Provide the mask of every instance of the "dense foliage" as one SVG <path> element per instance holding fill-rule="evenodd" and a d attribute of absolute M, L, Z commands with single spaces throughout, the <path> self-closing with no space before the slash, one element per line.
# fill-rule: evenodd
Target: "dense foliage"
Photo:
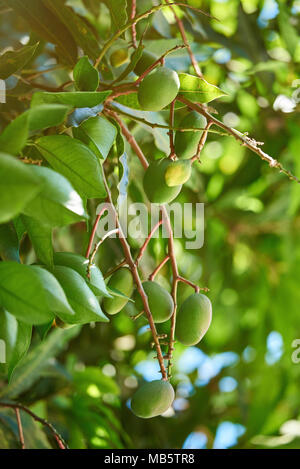
<path fill-rule="evenodd" d="M 0 85 L 0 358 L 5 348 L 5 360 L 0 360 L 0 448 L 55 448 L 68 446 L 72 448 L 300 448 L 299 382 L 300 366 L 296 347 L 300 344 L 299 308 L 300 246 L 298 239 L 300 188 L 295 175 L 300 175 L 299 99 L 300 74 L 299 0 L 189 0 L 173 4 L 151 0 L 0 0 Z M 94 234 L 100 220 L 98 205 L 107 200 L 115 205 L 127 195 L 128 203 L 181 203 L 205 203 L 205 242 L 201 249 L 188 248 L 188 237 L 150 237 L 151 226 L 138 238 L 121 239 L 120 229 L 104 241 Z M 161 223 L 172 233 L 170 219 L 164 214 L 156 229 L 162 235 Z M 177 340 L 174 345 L 176 301 L 178 305 Z M 134 394 L 132 411 L 148 420 L 139 419 L 130 411 L 130 400 Z M 195 230 L 196 218 L 194 212 L 190 231 Z"/>

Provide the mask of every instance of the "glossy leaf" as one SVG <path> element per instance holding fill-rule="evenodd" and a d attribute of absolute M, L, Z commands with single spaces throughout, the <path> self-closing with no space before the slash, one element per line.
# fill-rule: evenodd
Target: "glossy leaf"
<path fill-rule="evenodd" d="M 49 310 L 57 314 L 59 318 L 61 313 L 65 317 L 67 315 L 74 316 L 75 314 L 68 301 L 64 291 L 54 276 L 47 270 L 39 266 L 32 265 L 31 268 L 36 274 L 40 281 L 48 301 Z"/>
<path fill-rule="evenodd" d="M 13 157 L 6 154 L 0 153 L 0 223 L 4 223 L 10 220 L 19 214 L 27 203 L 33 199 L 41 189 L 41 182 L 30 169 L 30 168 Z"/>
<path fill-rule="evenodd" d="M 97 266 L 93 264 L 90 269 L 90 279 L 88 279 L 87 274 L 88 270 L 89 260 L 84 257 L 77 254 L 66 252 L 54 253 L 54 261 L 55 265 L 65 266 L 71 268 L 80 274 L 85 280 L 90 288 L 96 296 L 105 296 L 110 297 L 102 274 L 100 270 Z"/>
<path fill-rule="evenodd" d="M 6 79 L 13 74 L 24 67 L 32 58 L 37 48 L 38 44 L 30 46 L 25 46 L 17 50 L 13 51 L 8 51 L 0 56 L 0 79 Z"/>
<path fill-rule="evenodd" d="M 0 265 L 0 304 L 19 320 L 29 325 L 36 324 L 43 324 L 51 320 L 54 316 L 50 309 L 44 287 L 39 277 L 33 269 L 29 266 L 20 264 L 13 262 L 2 262 Z"/>
<path fill-rule="evenodd" d="M 127 12 L 127 0 L 104 0 L 107 7 L 109 8 L 111 16 L 112 27 L 113 31 L 115 31 L 119 29 L 126 24 L 128 19 Z"/>
<path fill-rule="evenodd" d="M 188 99 L 193 102 L 208 103 L 227 94 L 214 85 L 210 84 L 206 80 L 199 78 L 195 76 L 184 73 L 179 73 L 180 85 L 180 94 Z"/>
<path fill-rule="evenodd" d="M 100 162 L 94 153 L 86 146 L 77 140 L 65 135 L 43 137 L 37 141 L 37 145 L 39 150 L 43 156 L 50 164 L 54 169 L 64 175 L 72 184 L 77 191 L 83 196 L 87 198 L 104 198 L 107 194 L 104 186 Z"/>
<path fill-rule="evenodd" d="M 22 220 L 26 228 L 27 232 L 36 254 L 37 258 L 44 264 L 48 266 L 53 266 L 53 256 L 52 233 L 52 227 L 48 225 L 44 224 L 33 218 L 22 214 Z"/>
<path fill-rule="evenodd" d="M 83 142 L 96 154 L 101 158 L 105 160 L 106 159 L 113 144 L 116 138 L 117 132 L 116 126 L 103 117 L 98 115 L 97 117 L 93 117 L 85 121 L 78 127 L 73 129 L 73 133 L 75 137 Z"/>
<path fill-rule="evenodd" d="M 60 318 L 67 323 L 72 324 L 85 324 L 91 322 L 109 322 L 108 318 L 103 314 L 98 301 L 95 295 L 87 285 L 84 279 L 74 270 L 68 267 L 62 266 L 55 266 L 52 273 L 54 274 L 64 290 L 69 302 L 75 313 L 75 315 L 71 317 L 60 314 Z"/>
<path fill-rule="evenodd" d="M 40 223 L 52 226 L 62 226 L 78 222 L 87 218 L 86 216 L 82 200 L 66 178 L 51 169 L 43 167 L 31 166 L 32 174 L 36 176 L 43 185 L 42 191 L 27 205 L 23 211 L 24 214 L 37 219 Z"/>
<path fill-rule="evenodd" d="M 99 85 L 99 73 L 92 65 L 86 55 L 79 60 L 74 69 L 73 74 L 77 89 L 81 91 L 96 91 Z"/>
<path fill-rule="evenodd" d="M 30 109 L 11 122 L 4 130 L 0 137 L 0 151 L 6 152 L 13 155 L 18 155 L 26 144 L 28 138 L 29 132 L 34 132 L 46 129 L 50 127 L 59 126 L 65 119 L 68 111 L 71 107 L 58 104 L 44 104 Z"/>
<path fill-rule="evenodd" d="M 46 92 L 38 92 L 34 94 L 32 100 L 31 105 L 32 107 L 43 104 L 51 104 L 56 103 L 68 105 L 74 108 L 92 108 L 102 103 L 111 93 L 110 91 L 94 92 L 84 92 L 79 91 L 75 92 L 62 92 L 58 93 Z"/>

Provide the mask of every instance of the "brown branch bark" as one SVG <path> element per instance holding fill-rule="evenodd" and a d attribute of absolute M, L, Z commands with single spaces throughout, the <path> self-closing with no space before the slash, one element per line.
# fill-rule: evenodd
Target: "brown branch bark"
<path fill-rule="evenodd" d="M 187 48 L 193 68 L 194 68 L 195 72 L 199 78 L 203 78 L 203 76 L 197 61 L 193 53 L 190 45 L 188 41 L 183 23 L 179 17 L 178 17 L 174 8 L 169 0 L 166 0 L 166 4 L 170 5 L 170 9 L 171 9 L 178 26 L 182 39 L 184 43 Z"/>
<path fill-rule="evenodd" d="M 131 28 L 132 32 L 132 40 L 133 46 L 136 50 L 137 46 L 137 36 L 136 27 L 136 23 L 133 22 L 132 26 Z M 131 12 L 130 19 L 133 21 L 134 21 L 136 14 L 136 0 L 132 0 L 131 7 Z"/>
<path fill-rule="evenodd" d="M 194 103 L 180 95 L 176 98 L 178 100 L 201 114 L 214 124 L 227 132 L 227 134 L 232 135 L 234 138 L 253 152 L 257 154 L 263 160 L 267 162 L 273 168 L 277 168 L 281 172 L 288 176 L 290 180 L 293 180 L 300 184 L 300 180 L 295 176 L 288 170 L 282 166 L 282 164 L 273 158 L 262 150 L 257 142 L 249 137 L 228 126 L 221 121 L 216 118 L 206 111 L 203 105 Z"/>
<path fill-rule="evenodd" d="M 156 328 L 149 305 L 147 296 L 145 292 L 138 272 L 138 268 L 132 256 L 131 252 L 130 247 L 126 239 L 119 221 L 118 214 L 113 203 L 111 195 L 103 168 L 102 167 L 103 174 L 103 178 L 106 189 L 108 194 L 108 198 L 112 208 L 113 208 L 116 222 L 119 233 L 119 237 L 121 244 L 123 248 L 125 258 L 128 265 L 131 271 L 134 280 L 143 303 L 145 313 L 147 317 L 152 334 L 155 345 L 158 360 L 163 381 L 168 379 L 167 373 L 164 362 L 164 358 L 162 352 Z"/>
<path fill-rule="evenodd" d="M 0 402 L 0 407 L 6 408 L 10 408 L 16 411 L 16 410 L 20 411 L 21 410 L 28 414 L 29 415 L 36 421 L 40 423 L 47 428 L 51 432 L 57 443 L 60 449 L 68 449 L 67 444 L 66 444 L 61 436 L 53 426 L 53 425 L 46 420 L 39 417 L 29 409 L 21 404 L 16 403 L 12 403 Z"/>
<path fill-rule="evenodd" d="M 13 409 L 15 410 L 16 417 L 18 428 L 20 442 L 21 448 L 22 450 L 26 449 L 25 444 L 23 429 L 22 424 L 20 412 L 20 409 L 18 408 Z"/>

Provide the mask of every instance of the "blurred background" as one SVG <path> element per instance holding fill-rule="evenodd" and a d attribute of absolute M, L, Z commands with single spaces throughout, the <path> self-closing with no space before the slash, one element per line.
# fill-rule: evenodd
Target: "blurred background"
<path fill-rule="evenodd" d="M 177 239 L 175 244 L 180 273 L 199 285 L 209 287 L 213 309 L 213 321 L 210 330 L 198 347 L 176 346 L 172 382 L 176 388 L 174 408 L 165 415 L 149 421 L 138 420 L 129 410 L 129 400 L 140 382 L 159 378 L 157 363 L 149 346 L 150 334 L 142 319 L 134 322 L 129 318 L 133 307 L 129 305 L 107 325 L 86 326 L 80 331 L 70 328 L 62 340 L 63 330 L 54 331 L 58 342 L 69 341 L 64 351 L 59 347 L 51 351 L 51 358 L 29 388 L 19 398 L 39 414 L 54 422 L 73 448 L 300 448 L 300 354 L 298 364 L 294 340 L 300 339 L 300 214 L 300 186 L 275 170 L 232 138 L 210 133 L 199 164 L 195 165 L 192 177 L 176 201 L 205 204 L 205 244 L 200 250 L 185 250 L 185 239 Z M 300 133 L 299 128 L 300 72 L 300 1 L 250 0 L 187 0 L 189 4 L 201 8 L 220 20 L 210 20 L 195 11 L 177 7 L 177 14 L 182 20 L 193 51 L 207 81 L 220 87 L 228 95 L 210 104 L 225 124 L 264 142 L 263 149 L 300 177 Z M 159 55 L 182 41 L 174 16 L 169 9 L 164 9 L 138 25 L 138 38 L 146 30 L 143 41 L 147 49 Z M 152 161 L 168 152 L 168 136 L 164 130 L 153 129 L 124 119 L 148 158 Z M 92 0 L 67 0 L 68 4 L 91 23 L 102 38 L 109 37 L 110 15 L 106 3 Z M 34 41 L 34 32 L 30 37 L 27 24 L 3 7 L 0 26 L 0 49 Z M 55 249 L 83 253 L 87 238 L 84 225 L 78 225 L 57 230 L 55 234 Z M 11 76 L 7 84 L 10 90 L 8 104 L 0 109 L 2 127 L 27 104 L 19 96 L 26 93 L 26 84 Z M 129 174 L 128 196 L 131 202 L 147 202 L 142 190 L 142 167 L 128 146 Z M 141 264 L 141 275 L 145 279 L 163 258 L 166 248 L 165 240 L 153 239 Z M 99 252 L 97 262 L 104 273 L 123 259 L 118 240 L 108 240 Z M 166 64 L 175 70 L 194 73 L 185 49 L 168 56 Z M 53 63 L 51 46 L 47 45 L 37 58 L 34 67 L 39 70 Z M 59 70 L 47 76 L 48 85 L 58 86 L 66 80 L 66 71 Z M 105 166 L 111 183 L 119 184 L 113 155 Z M 29 241 L 25 238 L 22 245 L 23 259 L 29 263 L 35 260 Z M 157 280 L 170 291 L 171 273 L 166 265 Z M 38 426 L 31 433 L 35 446 L 48 446 Z M 137 4 L 140 14 L 157 2 L 149 0 L 138 0 Z M 189 286 L 180 285 L 179 304 L 193 291 Z M 9 427 L 13 435 L 14 429 L 7 413 L 5 424 L 0 424 L 0 436 Z M 131 246 L 136 253 L 143 240 L 130 239 Z M 41 347 L 39 338 L 35 337 L 35 347 Z M 167 119 L 167 114 L 160 113 L 159 120 Z M 115 46 L 120 48 L 125 41 L 121 40 Z M 120 68 L 111 72 L 120 74 Z M 153 121 L 159 118 L 154 112 Z"/>

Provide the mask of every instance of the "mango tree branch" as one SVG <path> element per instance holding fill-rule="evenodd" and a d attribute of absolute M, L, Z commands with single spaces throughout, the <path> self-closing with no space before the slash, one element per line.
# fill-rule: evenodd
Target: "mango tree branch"
<path fill-rule="evenodd" d="M 156 268 L 153 272 L 149 277 L 149 281 L 154 281 L 156 276 L 159 272 L 170 259 L 170 257 L 171 256 L 167 255 Z"/>
<path fill-rule="evenodd" d="M 6 402 L 0 402 L 0 407 L 7 408 L 20 411 L 21 410 L 28 414 L 29 415 L 36 421 L 40 423 L 45 427 L 48 428 L 55 439 L 60 449 L 68 449 L 68 447 L 61 436 L 53 426 L 53 425 L 46 420 L 39 417 L 28 408 L 22 405 L 22 404 Z"/>
<path fill-rule="evenodd" d="M 195 155 L 191 160 L 193 162 L 197 160 L 200 162 L 200 156 L 206 142 L 208 135 L 209 130 L 213 123 L 212 121 L 208 121 L 208 122 L 204 131 L 199 142 L 196 154 Z"/>
<path fill-rule="evenodd" d="M 176 13 L 176 12 L 172 4 L 169 0 L 166 0 L 166 3 L 170 6 L 170 10 L 171 9 L 178 26 L 181 35 L 184 43 L 187 48 L 190 58 L 193 67 L 198 77 L 203 78 L 203 76 L 197 61 L 193 53 L 190 45 L 188 41 L 183 23 Z"/>
<path fill-rule="evenodd" d="M 260 147 L 258 142 L 253 139 L 226 125 L 221 121 L 217 119 L 208 112 L 205 109 L 203 105 L 194 103 L 182 96 L 178 94 L 177 100 L 183 103 L 190 108 L 198 112 L 207 118 L 207 120 L 226 131 L 228 134 L 233 136 L 236 140 L 240 142 L 249 149 L 253 152 L 257 154 L 260 158 L 268 163 L 270 167 L 279 169 L 279 171 L 285 174 L 291 180 L 295 181 L 300 184 L 300 180 L 295 176 L 288 170 L 283 167 L 282 164 L 263 151 Z"/>
<path fill-rule="evenodd" d="M 170 5 L 175 5 L 182 6 L 201 13 L 206 16 L 212 18 L 212 16 L 205 12 L 199 9 L 183 3 L 176 3 L 162 4 L 153 7 L 149 10 L 137 16 L 117 31 L 113 36 L 104 46 L 98 58 L 95 63 L 95 67 L 97 69 L 106 53 L 118 38 L 135 24 L 144 19 L 145 19 L 152 14 L 166 7 L 170 8 Z"/>
<path fill-rule="evenodd" d="M 20 442 L 21 448 L 22 450 L 26 449 L 25 444 L 23 429 L 22 424 L 20 412 L 19 408 L 18 408 L 13 409 L 15 410 L 16 417 L 18 428 Z"/>
<path fill-rule="evenodd" d="M 118 214 L 112 200 L 111 192 L 110 191 L 103 168 L 102 169 L 104 182 L 108 196 L 109 201 L 113 210 L 118 230 L 119 230 L 119 237 L 121 244 L 123 248 L 125 258 L 128 265 L 130 269 L 138 291 L 141 297 L 143 304 L 145 313 L 147 317 L 152 334 L 155 345 L 158 360 L 163 381 L 168 379 L 163 356 L 157 332 L 156 328 L 149 305 L 147 296 L 145 292 L 138 272 L 138 268 L 132 256 L 131 252 L 130 247 L 126 239 L 120 223 L 119 221 Z"/>
<path fill-rule="evenodd" d="M 136 49 L 137 47 L 137 39 L 136 24 L 134 21 L 134 20 L 136 16 L 136 0 L 131 0 L 131 14 L 130 18 L 133 23 L 131 28 L 132 32 L 132 43 L 134 48 Z"/>

